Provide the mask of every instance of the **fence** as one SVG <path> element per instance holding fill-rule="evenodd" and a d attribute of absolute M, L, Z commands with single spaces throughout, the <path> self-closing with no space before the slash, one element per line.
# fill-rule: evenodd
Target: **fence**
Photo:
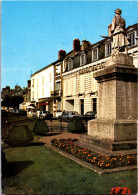
<path fill-rule="evenodd" d="M 68 126 L 70 122 L 60 121 L 57 119 L 53 119 L 51 120 L 46 120 L 47 126 L 48 124 L 49 129 L 51 132 L 56 131 L 64 132 L 68 131 Z M 88 122 L 84 121 L 83 121 L 84 123 L 85 129 L 87 132 Z"/>
<path fill-rule="evenodd" d="M 47 126 L 48 124 L 49 129 L 51 132 L 56 131 L 64 132 L 69 130 L 68 129 L 69 122 L 60 121 L 56 119 L 51 119 L 53 120 L 46 120 Z"/>
<path fill-rule="evenodd" d="M 69 122 L 60 121 L 56 119 L 53 118 L 52 120 L 45 120 L 49 128 L 49 131 L 52 132 L 67 132 L 68 130 L 68 128 Z M 11 121 L 13 122 L 2 123 L 1 128 L 1 135 L 3 140 L 7 135 L 9 131 L 14 125 L 19 124 L 25 124 L 32 127 L 33 123 L 34 123 L 35 119 L 24 119 L 26 120 Z M 84 121 L 85 130 L 87 131 L 87 128 L 88 124 L 87 126 L 88 123 Z"/>
<path fill-rule="evenodd" d="M 24 119 L 26 120 L 21 120 L 9 122 L 2 123 L 1 126 L 1 136 L 3 140 L 5 138 L 12 127 L 17 124 L 17 125 L 20 124 L 24 124 L 29 126 L 33 124 L 31 123 L 34 123 L 34 119 Z"/>

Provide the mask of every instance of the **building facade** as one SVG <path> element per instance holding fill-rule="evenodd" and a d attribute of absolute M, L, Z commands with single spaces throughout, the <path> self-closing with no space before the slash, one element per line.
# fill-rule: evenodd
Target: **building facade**
<path fill-rule="evenodd" d="M 80 40 L 75 39 L 73 43 L 73 51 L 68 53 L 63 61 L 63 95 L 62 99 L 63 103 L 63 110 L 70 111 L 77 111 L 81 114 L 85 114 L 88 111 L 97 111 L 98 84 L 93 77 L 93 73 L 101 69 L 105 68 L 105 63 L 111 55 L 112 49 L 112 41 L 110 38 L 106 38 L 92 45 L 89 41 L 84 40 L 80 46 Z M 133 62 L 136 67 L 138 67 L 138 45 L 137 40 L 138 32 L 138 28 L 137 24 L 125 28 L 126 30 L 127 36 L 130 42 L 130 46 L 128 47 L 128 51 L 129 55 L 133 57 Z"/>
<path fill-rule="evenodd" d="M 66 54 L 67 53 L 63 50 L 60 50 L 58 54 L 58 60 L 49 65 L 42 69 L 36 72 L 32 75 L 31 76 L 31 103 L 35 103 L 34 104 L 36 108 L 37 109 L 45 111 L 49 111 L 51 113 L 55 116 L 60 112 L 61 114 L 62 108 L 61 98 L 62 94 L 62 63 L 63 59 Z"/>
<path fill-rule="evenodd" d="M 73 44 L 73 50 L 66 54 L 65 50 L 60 50 L 58 54 L 58 60 L 31 75 L 31 103 L 35 105 L 36 109 L 50 111 L 54 116 L 58 116 L 63 110 L 70 111 L 77 111 L 81 114 L 84 114 L 88 111 L 97 111 L 98 85 L 96 81 L 93 77 L 93 74 L 97 71 L 105 68 L 105 63 L 111 55 L 112 51 L 112 40 L 109 36 L 92 45 L 88 40 L 83 40 L 81 45 L 79 39 L 74 39 Z M 130 25 L 126 29 L 127 36 L 130 42 L 130 46 L 128 46 L 128 51 L 129 55 L 133 57 L 133 62 L 136 67 L 138 67 L 138 44 L 137 40 L 138 34 L 138 24 Z"/>
<path fill-rule="evenodd" d="M 50 65 L 36 72 L 32 75 L 31 76 L 31 103 L 35 103 L 33 104 L 37 107 L 36 108 L 44 111 L 46 110 L 52 112 L 53 112 L 53 103 L 51 97 L 50 99 L 51 93 L 52 90 L 53 92 L 54 88 L 54 66 L 55 65 L 51 64 Z"/>

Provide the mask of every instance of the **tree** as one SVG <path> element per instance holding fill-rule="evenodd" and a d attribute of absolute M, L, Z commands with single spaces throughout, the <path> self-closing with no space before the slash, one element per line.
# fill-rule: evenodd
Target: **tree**
<path fill-rule="evenodd" d="M 11 96 L 10 95 L 6 95 L 3 100 L 1 104 L 3 106 L 10 107 L 12 103 Z"/>
<path fill-rule="evenodd" d="M 17 108 L 15 107 L 19 108 L 19 104 L 21 104 L 24 100 L 23 96 L 12 96 L 12 106 L 10 107 Z"/>
<path fill-rule="evenodd" d="M 4 100 L 2 102 L 2 106 L 10 107 L 17 108 L 20 106 L 18 105 L 22 103 L 24 99 L 23 96 L 12 96 L 8 95 L 6 96 L 5 96 Z"/>

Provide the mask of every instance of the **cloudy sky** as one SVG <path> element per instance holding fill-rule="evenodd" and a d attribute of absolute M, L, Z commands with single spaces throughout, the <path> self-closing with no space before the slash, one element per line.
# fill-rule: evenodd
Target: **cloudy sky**
<path fill-rule="evenodd" d="M 58 58 L 58 52 L 61 48 L 67 52 L 73 49 L 73 39 L 78 38 L 82 41 L 84 39 L 89 40 L 92 44 L 102 39 L 99 35 L 108 35 L 108 26 L 111 22 L 114 15 L 114 10 L 118 8 L 122 8 L 122 16 L 126 21 L 126 27 L 137 22 L 137 1 L 2 1 L 1 6 L 1 77 L 2 75 L 1 84 L 1 88 L 2 88 L 8 85 L 12 88 L 17 84 L 21 86 L 21 87 L 26 86 L 31 74 L 57 60 Z"/>

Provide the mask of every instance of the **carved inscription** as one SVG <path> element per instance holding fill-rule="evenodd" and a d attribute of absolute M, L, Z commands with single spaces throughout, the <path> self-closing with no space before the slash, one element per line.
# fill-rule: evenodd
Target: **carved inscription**
<path fill-rule="evenodd" d="M 99 83 L 99 96 L 98 113 L 98 118 L 103 118 L 112 119 L 116 117 L 116 81 L 112 80 L 107 82 L 101 83 Z"/>

